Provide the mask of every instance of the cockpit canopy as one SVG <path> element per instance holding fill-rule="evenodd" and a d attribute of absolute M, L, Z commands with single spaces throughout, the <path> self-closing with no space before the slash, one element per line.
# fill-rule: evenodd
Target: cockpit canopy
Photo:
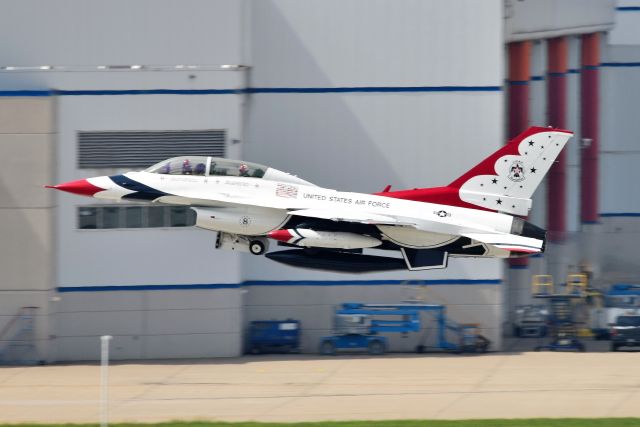
<path fill-rule="evenodd" d="M 207 157 L 203 156 L 183 156 L 169 159 L 156 164 L 144 171 L 150 173 L 175 175 L 220 176 L 249 177 L 256 178 L 262 178 L 268 168 L 264 166 L 253 163 L 228 159 Z"/>
<path fill-rule="evenodd" d="M 184 156 L 182 157 L 176 157 L 157 163 L 144 171 L 148 173 L 175 175 L 212 176 L 242 177 L 251 178 L 259 178 L 267 180 L 292 183 L 296 184 L 314 186 L 314 184 L 282 171 L 259 164 L 237 160 L 203 156 Z"/>

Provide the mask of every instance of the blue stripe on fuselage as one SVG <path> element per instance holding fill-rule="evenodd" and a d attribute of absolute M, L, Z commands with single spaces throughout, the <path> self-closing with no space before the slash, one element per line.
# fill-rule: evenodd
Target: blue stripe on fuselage
<path fill-rule="evenodd" d="M 128 194 L 122 197 L 122 199 L 137 200 L 144 200 L 151 201 L 163 196 L 169 195 L 169 194 L 145 185 L 123 175 L 115 175 L 109 177 L 114 183 L 128 190 L 135 191 L 135 193 Z"/>

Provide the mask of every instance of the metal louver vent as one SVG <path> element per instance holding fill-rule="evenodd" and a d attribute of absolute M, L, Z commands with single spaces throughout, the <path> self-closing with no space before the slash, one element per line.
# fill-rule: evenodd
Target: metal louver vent
<path fill-rule="evenodd" d="M 79 169 L 146 167 L 150 166 L 165 159 L 178 156 L 199 155 L 218 157 L 225 157 L 225 144 L 226 134 L 225 130 L 167 130 L 163 131 L 78 131 L 78 165 Z"/>

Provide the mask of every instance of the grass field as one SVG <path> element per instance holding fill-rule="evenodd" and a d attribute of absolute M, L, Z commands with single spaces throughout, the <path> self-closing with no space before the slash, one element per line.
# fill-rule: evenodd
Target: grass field
<path fill-rule="evenodd" d="M 113 427 L 239 427 L 536 427 L 623 427 L 640 426 L 640 418 L 598 418 L 594 419 L 566 418 L 540 418 L 536 419 L 456 420 L 412 420 L 378 421 L 320 422 L 286 423 L 268 423 L 246 422 L 235 423 L 215 422 L 173 422 L 149 424 L 139 423 L 121 423 L 109 424 Z M 39 427 L 95 427 L 97 424 L 0 424 L 0 427 L 26 427 L 30 426 Z"/>

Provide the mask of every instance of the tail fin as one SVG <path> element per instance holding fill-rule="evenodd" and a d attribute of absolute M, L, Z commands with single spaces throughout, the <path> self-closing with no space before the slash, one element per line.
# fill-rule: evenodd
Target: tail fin
<path fill-rule="evenodd" d="M 464 202 L 485 208 L 520 215 L 527 215 L 531 206 L 531 197 L 534 192 L 568 141 L 574 135 L 570 131 L 552 128 L 536 127 L 530 127 L 469 171 L 451 183 L 448 187 L 458 189 L 459 198 Z"/>

